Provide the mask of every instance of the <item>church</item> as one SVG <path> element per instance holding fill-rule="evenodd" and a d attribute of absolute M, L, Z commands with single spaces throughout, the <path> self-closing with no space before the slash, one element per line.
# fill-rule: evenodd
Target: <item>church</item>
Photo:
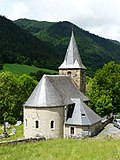
<path fill-rule="evenodd" d="M 66 54 L 63 63 L 59 67 L 59 75 L 43 75 L 43 76 L 24 105 L 24 137 L 27 138 L 43 137 L 47 139 L 54 138 L 79 138 L 83 136 L 86 132 L 88 136 L 94 136 L 100 130 L 101 126 L 101 119 L 93 110 L 88 107 L 88 103 L 89 99 L 85 96 L 86 80 L 86 68 L 83 64 L 79 52 L 75 39 L 73 31 L 72 33 Z"/>

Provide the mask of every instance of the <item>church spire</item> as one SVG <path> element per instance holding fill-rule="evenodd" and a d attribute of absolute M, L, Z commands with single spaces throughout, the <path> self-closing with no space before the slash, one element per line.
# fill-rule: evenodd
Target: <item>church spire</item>
<path fill-rule="evenodd" d="M 68 75 L 72 78 L 71 79 L 74 83 L 79 89 L 79 90 L 85 94 L 86 80 L 86 67 L 83 65 L 79 52 L 74 36 L 73 30 L 72 29 L 72 33 L 68 47 L 63 63 L 60 65 L 59 70 L 59 74 L 62 75 Z"/>
<path fill-rule="evenodd" d="M 73 69 L 71 68 L 75 69 L 78 68 L 78 69 L 82 68 L 80 69 L 86 69 L 86 68 L 83 64 L 81 59 L 77 45 L 74 37 L 73 28 L 72 30 L 71 38 L 70 40 L 66 54 L 65 58 L 63 62 L 60 66 L 59 69 Z"/>

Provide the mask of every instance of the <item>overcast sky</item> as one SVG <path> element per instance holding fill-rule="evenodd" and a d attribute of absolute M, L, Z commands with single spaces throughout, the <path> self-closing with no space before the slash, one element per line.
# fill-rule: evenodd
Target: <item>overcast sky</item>
<path fill-rule="evenodd" d="M 25 18 L 37 20 L 42 21 L 50 21 L 55 22 L 67 20 L 90 32 L 100 36 L 103 37 L 112 39 L 120 41 L 120 0 L 0 0 L 0 14 L 3 15 L 12 20 L 15 20 L 21 18 Z"/>

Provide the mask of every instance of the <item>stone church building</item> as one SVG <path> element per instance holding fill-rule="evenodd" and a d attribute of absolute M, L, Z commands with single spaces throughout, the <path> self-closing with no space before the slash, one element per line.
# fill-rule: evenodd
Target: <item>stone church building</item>
<path fill-rule="evenodd" d="M 88 99 L 85 95 L 86 79 L 86 67 L 83 65 L 74 36 L 73 31 L 72 33 L 68 48 L 63 62 L 59 68 L 59 75 L 44 75 L 28 99 L 24 105 L 24 134 L 25 138 L 41 137 L 42 136 L 46 138 L 46 139 L 51 138 L 70 138 L 74 137 L 79 138 L 83 133 L 87 133 L 89 136 L 93 136 L 100 130 L 101 124 L 101 119 L 93 110 L 88 107 Z"/>

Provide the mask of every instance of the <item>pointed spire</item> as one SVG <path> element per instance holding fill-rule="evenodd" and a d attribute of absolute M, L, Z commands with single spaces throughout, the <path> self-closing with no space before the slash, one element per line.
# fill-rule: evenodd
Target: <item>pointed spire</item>
<path fill-rule="evenodd" d="M 78 48 L 74 37 L 73 29 L 72 27 L 72 32 L 70 41 L 68 47 L 64 61 L 60 66 L 59 69 L 64 69 L 68 68 L 66 69 L 71 68 L 69 69 L 74 68 L 79 68 L 86 69 L 86 67 L 82 64 L 82 60 L 81 60 Z"/>

